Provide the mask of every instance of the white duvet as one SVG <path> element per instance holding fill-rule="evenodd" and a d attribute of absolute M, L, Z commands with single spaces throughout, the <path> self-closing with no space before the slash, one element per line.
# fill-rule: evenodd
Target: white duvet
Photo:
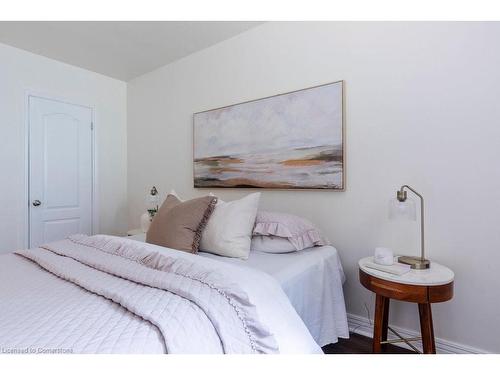
<path fill-rule="evenodd" d="M 345 277 L 338 252 L 333 246 L 321 246 L 290 253 L 276 254 L 252 250 L 247 260 L 225 257 L 199 251 L 198 256 L 211 258 L 217 261 L 254 269 L 261 271 L 273 277 L 280 285 L 294 308 L 319 346 L 337 342 L 339 337 L 349 338 L 349 333 L 343 291 L 343 285 Z M 139 234 L 127 238 L 145 243 L 145 234 Z"/>
<path fill-rule="evenodd" d="M 106 236 L 80 237 L 49 244 L 45 248 L 18 252 L 0 257 L 0 352 L 39 352 L 110 353 L 319 353 L 321 351 L 292 307 L 277 282 L 269 276 L 256 270 L 242 268 L 185 253 L 121 238 Z"/>

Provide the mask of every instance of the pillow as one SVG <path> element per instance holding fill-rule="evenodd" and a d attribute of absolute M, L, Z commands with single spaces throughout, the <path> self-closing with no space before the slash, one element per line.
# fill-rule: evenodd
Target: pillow
<path fill-rule="evenodd" d="M 329 245 L 329 242 L 313 224 L 306 220 L 295 215 L 280 213 L 261 211 L 256 215 L 256 221 L 253 233 L 254 235 L 269 236 L 274 236 L 286 238 L 292 243 L 297 251 L 315 246 Z"/>
<path fill-rule="evenodd" d="M 202 234 L 200 249 L 201 250 L 222 256 L 247 259 L 250 250 L 252 231 L 255 221 L 260 197 L 260 193 L 253 193 L 241 199 L 229 202 L 219 200 L 212 215 L 209 220 Z"/>
<path fill-rule="evenodd" d="M 294 245 L 286 238 L 274 236 L 259 236 L 253 236 L 251 242 L 251 250 L 277 254 L 294 252 L 297 251 Z"/>
<path fill-rule="evenodd" d="M 217 198 L 208 196 L 194 199 L 182 202 L 180 199 L 170 193 L 154 217 L 146 236 L 146 242 L 192 253 L 197 253 L 198 250 L 202 232 L 217 202 Z"/>

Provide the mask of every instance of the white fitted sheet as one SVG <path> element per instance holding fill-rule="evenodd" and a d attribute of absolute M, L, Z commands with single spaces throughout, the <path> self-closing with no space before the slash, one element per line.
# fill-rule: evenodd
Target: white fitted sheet
<path fill-rule="evenodd" d="M 200 256 L 211 258 L 226 263 L 257 269 L 270 275 L 278 281 L 293 306 L 303 321 L 318 345 L 323 346 L 327 344 L 337 342 L 339 337 L 348 339 L 349 335 L 342 285 L 346 280 L 337 250 L 331 246 L 322 246 L 285 254 L 273 254 L 256 251 L 251 251 L 248 260 L 224 257 L 208 253 L 200 252 Z M 139 234 L 128 238 L 145 242 L 145 234 Z"/>

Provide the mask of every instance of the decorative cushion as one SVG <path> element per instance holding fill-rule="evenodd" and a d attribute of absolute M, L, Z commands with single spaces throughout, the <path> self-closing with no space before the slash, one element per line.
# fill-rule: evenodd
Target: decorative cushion
<path fill-rule="evenodd" d="M 281 213 L 263 211 L 259 211 L 256 217 L 255 228 L 254 226 L 253 235 L 268 236 L 274 236 L 286 238 L 292 243 L 297 251 L 315 246 L 329 245 L 330 243 L 312 223 L 300 217 L 294 215 Z"/>
<path fill-rule="evenodd" d="M 146 236 L 146 242 L 192 253 L 197 253 L 198 250 L 202 232 L 212 213 L 217 202 L 217 197 L 206 196 L 182 202 L 176 195 L 169 194 L 164 202 L 154 217 Z"/>
<path fill-rule="evenodd" d="M 214 211 L 207 224 L 205 229 L 202 234 L 200 249 L 201 250 L 222 256 L 247 259 L 250 250 L 251 238 L 259 203 L 260 193 L 253 193 L 241 199 L 229 202 L 225 202 L 219 199 Z"/>
<path fill-rule="evenodd" d="M 277 254 L 294 252 L 297 251 L 294 245 L 286 238 L 274 236 L 259 236 L 253 236 L 251 242 L 251 250 Z"/>

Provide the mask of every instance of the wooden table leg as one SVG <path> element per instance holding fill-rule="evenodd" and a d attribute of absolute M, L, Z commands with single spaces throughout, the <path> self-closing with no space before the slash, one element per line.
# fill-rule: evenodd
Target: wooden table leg
<path fill-rule="evenodd" d="M 418 303 L 419 311 L 421 331 L 423 350 L 424 354 L 435 354 L 436 352 L 432 318 L 431 305 L 430 303 Z"/>
<path fill-rule="evenodd" d="M 390 303 L 390 298 L 384 297 L 383 316 L 382 326 L 382 330 L 381 341 L 387 341 L 388 331 L 389 309 Z M 382 344 L 382 349 L 385 349 L 387 346 L 387 344 Z"/>
<path fill-rule="evenodd" d="M 375 315 L 374 320 L 373 345 L 372 349 L 374 353 L 380 353 L 382 348 L 381 342 L 387 339 L 388 322 L 389 304 L 389 298 L 380 295 L 376 295 Z"/>

